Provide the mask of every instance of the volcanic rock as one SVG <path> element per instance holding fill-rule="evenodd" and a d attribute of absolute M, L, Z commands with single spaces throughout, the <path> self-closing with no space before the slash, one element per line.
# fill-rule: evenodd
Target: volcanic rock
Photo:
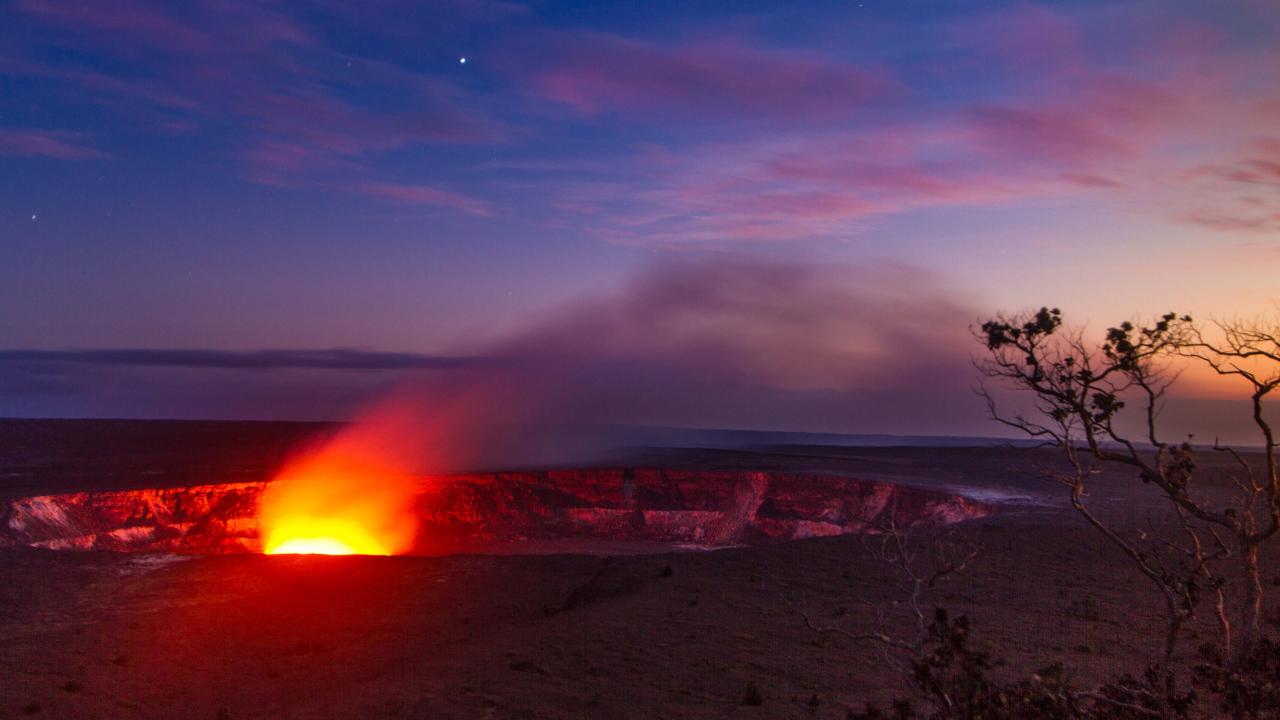
<path fill-rule="evenodd" d="M 876 532 L 891 522 L 901 528 L 919 523 L 942 525 L 990 515 L 996 506 L 966 497 L 904 485 L 833 476 L 786 473 L 660 469 L 602 469 L 474 474 L 422 478 L 414 504 L 419 523 L 418 554 L 484 550 L 516 551 L 546 541 L 569 540 L 677 544 L 706 547 L 773 542 L 820 536 Z M 190 553 L 258 552 L 257 501 L 267 483 L 230 483 L 189 487 L 45 495 L 16 499 L 0 506 L 0 545 L 25 545 L 54 549 Z"/>

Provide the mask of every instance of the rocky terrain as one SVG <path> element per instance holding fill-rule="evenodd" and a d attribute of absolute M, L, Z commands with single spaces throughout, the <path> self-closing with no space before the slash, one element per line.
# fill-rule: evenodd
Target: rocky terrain
<path fill-rule="evenodd" d="M 167 552 L 57 551 L 28 545 L 43 543 L 153 550 L 205 538 L 252 537 L 253 500 L 305 429 L 262 424 L 79 424 L 30 426 L 0 437 L 6 546 L 0 548 L 0 718 L 154 719 L 513 718 L 845 718 L 849 710 L 902 693 L 907 681 L 876 644 L 811 630 L 806 621 L 847 631 L 911 632 L 900 576 L 875 555 L 876 537 L 857 532 L 857 519 L 878 508 L 907 513 L 925 540 L 945 521 L 980 544 L 978 561 L 929 593 L 928 601 L 973 619 L 975 638 L 1005 660 L 998 672 L 1019 678 L 1057 661 L 1084 687 L 1143 666 L 1161 644 L 1159 606 L 1148 582 L 1034 471 L 1052 456 L 1014 448 L 781 446 L 731 450 L 643 450 L 622 469 L 463 475 L 424 491 L 418 507 L 425 527 L 492 553 L 405 557 L 265 556 L 245 551 L 190 555 Z M 1099 476 L 1090 499 L 1109 522 L 1137 529 L 1162 523 L 1156 494 L 1123 472 Z M 1188 627 L 1181 663 L 1216 630 L 1208 617 Z M 1203 454 L 1205 476 L 1212 479 L 1220 454 Z M 1264 557 L 1270 583 L 1280 583 L 1274 554 Z"/>
<path fill-rule="evenodd" d="M 419 524 L 418 554 L 471 551 L 522 552 L 545 547 L 537 541 L 581 541 L 576 547 L 590 552 L 590 541 L 675 543 L 714 547 L 874 531 L 877 525 L 949 524 L 989 515 L 996 507 L 964 496 L 888 483 L 810 474 L 668 469 L 615 469 L 476 474 L 423 478 L 415 502 Z M 256 509 L 265 482 L 71 493 L 16 498 L 0 506 L 0 543 L 54 549 L 195 553 L 254 552 L 260 548 Z"/>

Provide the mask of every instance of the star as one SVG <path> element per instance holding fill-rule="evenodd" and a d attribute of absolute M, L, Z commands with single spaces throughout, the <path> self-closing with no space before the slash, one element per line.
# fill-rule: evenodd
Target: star
<path fill-rule="evenodd" d="M 36 214 L 32 214 L 31 219 L 33 221 L 37 221 L 38 217 Z"/>
<path fill-rule="evenodd" d="M 461 65 L 462 64 L 466 64 L 467 60 L 467 58 L 465 57 L 461 57 L 459 61 Z"/>

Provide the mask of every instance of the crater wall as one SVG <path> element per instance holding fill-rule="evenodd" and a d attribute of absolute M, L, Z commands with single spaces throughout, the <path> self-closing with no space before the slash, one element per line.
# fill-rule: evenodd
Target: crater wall
<path fill-rule="evenodd" d="M 655 469 L 600 469 L 458 475 L 423 478 L 415 502 L 420 525 L 416 552 L 431 553 L 518 548 L 521 544 L 565 540 L 684 544 L 707 547 L 774 542 L 819 536 L 872 532 L 892 519 L 898 525 L 944 525 L 990 515 L 997 506 L 962 496 L 901 485 L 833 476 L 781 473 Z M 256 552 L 259 548 L 256 503 L 267 483 L 234 483 L 175 488 L 58 494 L 19 498 L 0 505 L 0 545 L 26 545 L 51 549 L 194 553 Z"/>

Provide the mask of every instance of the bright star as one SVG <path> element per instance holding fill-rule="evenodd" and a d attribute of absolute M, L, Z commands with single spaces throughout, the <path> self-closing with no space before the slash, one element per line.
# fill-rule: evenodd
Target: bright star
<path fill-rule="evenodd" d="M 465 57 L 461 57 L 460 60 L 460 64 L 464 64 L 467 62 L 467 58 Z"/>

